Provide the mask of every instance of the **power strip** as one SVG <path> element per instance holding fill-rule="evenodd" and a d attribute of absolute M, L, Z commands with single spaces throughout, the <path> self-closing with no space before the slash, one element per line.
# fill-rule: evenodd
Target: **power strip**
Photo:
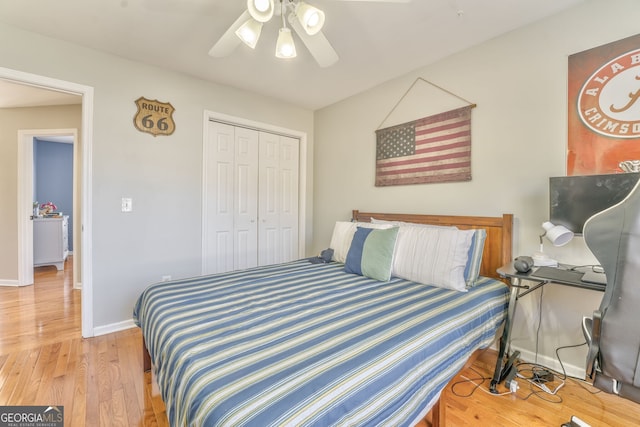
<path fill-rule="evenodd" d="M 519 386 L 515 378 L 516 378 L 517 374 L 517 367 L 514 365 L 512 365 L 505 378 L 505 386 L 509 389 L 511 393 L 516 393 L 517 389 L 518 391 Z"/>
<path fill-rule="evenodd" d="M 570 421 L 561 425 L 561 427 L 591 427 L 591 426 L 577 417 L 576 416 L 572 416 Z"/>

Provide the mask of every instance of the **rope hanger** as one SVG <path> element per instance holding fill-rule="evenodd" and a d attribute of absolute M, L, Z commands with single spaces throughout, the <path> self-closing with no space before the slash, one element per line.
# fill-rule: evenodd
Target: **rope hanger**
<path fill-rule="evenodd" d="M 430 85 L 458 99 L 463 101 L 469 105 L 474 109 L 477 105 L 456 94 L 433 83 L 421 77 L 418 77 L 405 92 L 402 96 L 395 104 L 390 111 L 385 117 L 376 130 L 380 130 L 380 129 L 385 122 L 409 93 L 418 82 L 421 81 Z"/>

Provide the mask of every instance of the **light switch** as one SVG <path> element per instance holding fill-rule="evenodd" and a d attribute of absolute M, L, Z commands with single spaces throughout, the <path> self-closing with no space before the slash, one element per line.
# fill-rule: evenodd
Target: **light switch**
<path fill-rule="evenodd" d="M 122 198 L 121 211 L 124 212 L 132 212 L 132 199 L 130 198 Z"/>

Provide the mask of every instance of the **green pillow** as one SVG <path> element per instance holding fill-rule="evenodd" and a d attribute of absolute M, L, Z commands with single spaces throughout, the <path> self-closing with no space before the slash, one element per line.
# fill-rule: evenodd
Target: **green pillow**
<path fill-rule="evenodd" d="M 384 229 L 375 229 L 358 227 L 355 233 L 346 258 L 345 265 L 345 271 L 349 273 L 354 273 L 374 279 L 382 281 L 388 281 L 391 276 L 393 257 L 396 240 L 399 228 L 395 227 Z"/>

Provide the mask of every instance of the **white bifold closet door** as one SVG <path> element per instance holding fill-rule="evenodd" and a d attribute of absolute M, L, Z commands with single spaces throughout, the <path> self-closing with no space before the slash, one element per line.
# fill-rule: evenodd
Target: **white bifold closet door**
<path fill-rule="evenodd" d="M 205 148 L 204 174 L 203 273 L 210 274 L 288 261 L 298 258 L 298 163 L 299 143 L 298 139 L 216 122 L 209 122 L 208 137 Z"/>
<path fill-rule="evenodd" d="M 296 259 L 298 254 L 298 195 L 299 175 L 298 171 L 299 147 L 298 139 L 268 133 L 259 132 L 259 174 L 258 209 L 259 215 L 258 238 L 258 265 L 266 265 L 290 261 Z"/>

